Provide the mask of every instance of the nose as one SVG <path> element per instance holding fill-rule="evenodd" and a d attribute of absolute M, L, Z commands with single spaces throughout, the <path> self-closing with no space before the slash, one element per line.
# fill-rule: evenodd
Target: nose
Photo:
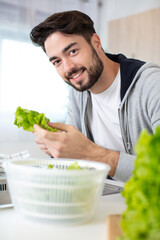
<path fill-rule="evenodd" d="M 75 68 L 75 64 L 69 59 L 65 59 L 63 62 L 63 69 L 65 74 L 70 72 Z"/>

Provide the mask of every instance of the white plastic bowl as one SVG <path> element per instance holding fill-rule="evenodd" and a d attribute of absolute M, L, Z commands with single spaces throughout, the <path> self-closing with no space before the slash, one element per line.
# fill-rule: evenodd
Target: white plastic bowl
<path fill-rule="evenodd" d="M 82 223 L 91 219 L 94 215 L 97 202 L 102 193 L 104 185 L 104 181 L 110 169 L 109 165 L 102 163 L 90 161 L 70 159 L 33 159 L 35 158 L 27 160 L 15 160 L 5 163 L 3 167 L 4 167 L 6 173 L 12 200 L 15 207 L 19 212 L 28 217 L 40 220 L 51 220 L 57 223 L 71 223 L 69 224 L 77 223 L 75 224 Z M 75 162 L 76 160 L 78 164 L 83 170 L 66 170 L 65 168 Z M 48 164 L 54 164 L 53 169 L 48 169 Z"/>

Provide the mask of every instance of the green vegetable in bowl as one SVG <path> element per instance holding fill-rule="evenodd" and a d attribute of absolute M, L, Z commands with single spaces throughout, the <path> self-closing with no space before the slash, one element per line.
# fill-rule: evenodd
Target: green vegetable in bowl
<path fill-rule="evenodd" d="M 75 162 L 69 165 L 66 169 L 69 170 L 81 170 L 82 169 L 78 164 L 76 160 Z M 53 164 L 49 164 L 48 167 L 48 169 L 51 169 L 55 166 Z M 59 169 L 61 169 L 60 167 Z"/>
<path fill-rule="evenodd" d="M 55 166 L 53 164 L 49 164 L 48 167 L 48 169 L 51 169 Z"/>
<path fill-rule="evenodd" d="M 47 118 L 46 118 L 44 113 L 39 113 L 35 111 L 26 109 L 24 109 L 19 106 L 16 111 L 15 114 L 15 119 L 14 124 L 19 127 L 18 128 L 22 127 L 24 130 L 29 131 L 34 131 L 34 124 L 37 124 L 43 128 L 47 130 L 56 132 L 57 130 L 58 129 L 54 129 L 48 126 L 48 122 L 51 121 Z"/>
<path fill-rule="evenodd" d="M 76 160 L 75 162 L 67 167 L 68 170 L 81 170 L 81 168 L 78 164 Z"/>
<path fill-rule="evenodd" d="M 135 162 L 135 166 L 132 177 L 130 179 L 125 185 L 124 190 L 122 193 L 126 200 L 127 208 L 122 215 L 122 220 L 121 224 L 124 235 L 119 239 L 124 240 L 160 240 L 160 125 L 156 130 L 154 135 L 150 135 L 147 131 L 143 131 L 141 134 L 135 149 L 137 156 Z"/>

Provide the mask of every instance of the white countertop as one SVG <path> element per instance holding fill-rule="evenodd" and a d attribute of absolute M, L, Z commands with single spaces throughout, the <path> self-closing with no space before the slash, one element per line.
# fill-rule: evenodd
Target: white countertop
<path fill-rule="evenodd" d="M 18 214 L 14 208 L 6 208 L 0 209 L 0 240 L 107 240 L 107 230 L 106 219 L 109 214 L 115 214 L 122 213 L 125 209 L 124 199 L 122 198 L 121 194 L 114 194 L 101 197 L 96 211 L 95 217 L 89 222 L 81 225 L 67 226 L 44 222 L 44 223 L 37 222 L 27 219 L 22 216 Z"/>

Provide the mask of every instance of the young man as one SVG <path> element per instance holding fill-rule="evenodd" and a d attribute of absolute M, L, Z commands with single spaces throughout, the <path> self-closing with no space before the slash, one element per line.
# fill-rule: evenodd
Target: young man
<path fill-rule="evenodd" d="M 100 39 L 96 33 L 91 19 L 86 15 L 78 11 L 68 11 L 70 12 L 55 13 L 37 26 L 31 32 L 31 40 L 45 51 L 50 61 L 54 66 L 59 74 L 66 82 L 72 86 L 70 89 L 70 99 L 68 109 L 68 118 L 66 124 L 58 123 L 48 123 L 52 127 L 62 130 L 56 133 L 47 131 L 35 125 L 36 142 L 44 152 L 56 158 L 70 158 L 85 159 L 107 163 L 111 166 L 110 175 L 114 178 L 123 181 L 127 181 L 131 175 L 134 167 L 134 161 L 135 157 L 134 148 L 140 133 L 143 129 L 147 129 L 152 134 L 156 126 L 160 125 L 160 67 L 152 63 L 146 63 L 138 60 L 128 59 L 122 54 L 115 55 L 109 54 L 105 54 L 102 48 Z"/>

